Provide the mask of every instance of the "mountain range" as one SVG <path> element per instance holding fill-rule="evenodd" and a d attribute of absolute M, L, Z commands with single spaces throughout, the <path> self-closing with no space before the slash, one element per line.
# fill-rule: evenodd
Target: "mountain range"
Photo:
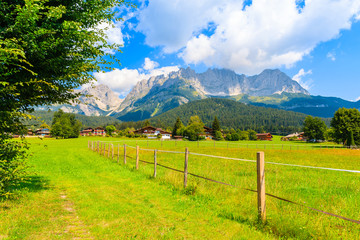
<path fill-rule="evenodd" d="M 275 108 L 293 111 L 326 118 L 332 117 L 334 113 L 339 107 L 354 108 L 360 108 L 360 101 L 356 102 L 352 102 L 337 98 L 331 97 L 313 96 L 297 82 L 279 70 L 265 70 L 258 75 L 250 76 L 236 74 L 234 71 L 223 69 L 209 69 L 205 72 L 201 73 L 197 73 L 193 70 L 189 68 L 183 69 L 169 74 L 152 77 L 138 82 L 124 99 L 120 99 L 110 88 L 104 85 L 99 85 L 92 88 L 86 88 L 80 92 L 85 95 L 93 95 L 89 97 L 84 96 L 80 98 L 83 103 L 78 105 L 57 105 L 49 107 L 52 111 L 60 108 L 65 111 L 87 115 L 109 115 L 124 121 L 136 121 L 150 118 L 161 114 L 184 104 L 197 100 L 212 98 L 225 98 L 252 105 Z"/>

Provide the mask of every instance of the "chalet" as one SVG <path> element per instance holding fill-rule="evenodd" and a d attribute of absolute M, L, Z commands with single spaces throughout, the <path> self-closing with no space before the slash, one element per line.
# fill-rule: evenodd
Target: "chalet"
<path fill-rule="evenodd" d="M 298 132 L 291 134 L 290 134 L 286 136 L 281 138 L 282 141 L 287 141 L 298 140 L 302 141 L 300 140 L 305 140 L 304 136 L 304 132 L 296 133 Z"/>
<path fill-rule="evenodd" d="M 32 129 L 28 129 L 27 134 L 28 136 L 32 136 L 34 134 Z"/>
<path fill-rule="evenodd" d="M 273 136 L 269 133 L 258 133 L 260 134 L 256 134 L 257 138 L 257 140 L 263 140 L 272 141 Z"/>
<path fill-rule="evenodd" d="M 94 135 L 94 129 L 92 128 L 87 128 L 83 130 L 80 132 L 81 137 L 82 136 L 90 136 Z"/>
<path fill-rule="evenodd" d="M 171 137 L 171 133 L 163 130 L 160 128 L 156 128 L 151 126 L 147 126 L 147 127 L 142 128 L 135 131 L 134 130 L 134 134 L 143 135 L 150 139 L 154 139 L 158 138 L 158 135 L 161 134 L 163 140 L 170 140 Z"/>
<path fill-rule="evenodd" d="M 98 127 L 94 129 L 93 134 L 93 135 L 98 136 L 105 136 L 106 134 L 105 129 L 101 127 Z"/>
<path fill-rule="evenodd" d="M 215 134 L 213 129 L 208 127 L 204 126 L 203 134 L 200 134 L 200 136 L 204 137 L 206 139 L 210 139 L 210 140 L 214 138 L 214 134 Z"/>
<path fill-rule="evenodd" d="M 50 137 L 50 130 L 47 128 L 39 128 L 41 129 L 37 129 L 35 132 L 35 135 L 45 137 Z"/>

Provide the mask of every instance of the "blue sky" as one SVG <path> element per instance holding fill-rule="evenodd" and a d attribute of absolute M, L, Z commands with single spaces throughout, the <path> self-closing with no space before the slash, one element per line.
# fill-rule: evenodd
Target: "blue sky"
<path fill-rule="evenodd" d="M 114 65 L 115 70 L 105 73 L 94 73 L 99 83 L 106 84 L 121 96 L 125 96 L 137 82 L 148 77 L 175 71 L 179 68 L 189 66 L 200 73 L 209 68 L 228 68 L 240 74 L 252 75 L 258 74 L 265 69 L 280 69 L 302 85 L 313 95 L 331 96 L 340 97 L 347 100 L 354 100 L 360 98 L 360 43 L 360 0 L 270 0 L 243 1 L 239 0 L 151 0 L 132 1 L 138 5 L 137 9 L 122 8 L 119 14 L 125 21 L 116 23 L 115 28 L 109 31 L 109 41 L 123 44 L 122 53 L 116 53 L 116 57 L 121 60 L 121 65 Z"/>

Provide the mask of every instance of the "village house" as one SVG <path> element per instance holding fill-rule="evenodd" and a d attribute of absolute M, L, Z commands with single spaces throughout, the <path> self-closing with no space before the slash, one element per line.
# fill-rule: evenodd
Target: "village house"
<path fill-rule="evenodd" d="M 257 138 L 257 140 L 263 140 L 272 141 L 273 136 L 269 133 L 258 133 L 260 134 L 256 134 Z"/>
<path fill-rule="evenodd" d="M 105 129 L 101 127 L 98 127 L 94 129 L 93 134 L 93 135 L 98 136 L 105 136 L 106 134 L 106 133 Z"/>
<path fill-rule="evenodd" d="M 94 135 L 94 129 L 92 128 L 87 128 L 83 130 L 80 132 L 81 137 L 82 136 L 90 136 Z"/>
<path fill-rule="evenodd" d="M 298 132 L 291 134 L 290 134 L 281 138 L 282 141 L 289 141 L 298 140 L 302 141 L 300 140 L 305 140 L 304 136 L 304 132 L 296 133 Z"/>
<path fill-rule="evenodd" d="M 134 130 L 134 134 L 143 135 L 144 135 L 149 139 L 157 139 L 159 134 L 161 134 L 161 139 L 164 140 L 170 140 L 171 138 L 171 133 L 163 130 L 160 128 L 156 128 L 151 126 L 147 126 L 147 127 L 142 128 L 135 131 Z"/>
<path fill-rule="evenodd" d="M 50 130 L 47 128 L 39 128 L 41 129 L 37 129 L 35 132 L 35 135 L 45 137 L 50 137 Z"/>
<path fill-rule="evenodd" d="M 214 137 L 214 130 L 211 128 L 204 126 L 204 133 L 199 135 L 199 136 L 203 137 L 207 140 L 212 140 Z"/>
<path fill-rule="evenodd" d="M 32 136 L 34 134 L 32 129 L 28 129 L 27 134 L 27 136 Z"/>

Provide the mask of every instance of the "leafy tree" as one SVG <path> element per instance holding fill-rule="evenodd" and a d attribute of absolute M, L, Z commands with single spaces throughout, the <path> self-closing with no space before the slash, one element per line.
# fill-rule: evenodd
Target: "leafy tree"
<path fill-rule="evenodd" d="M 325 140 L 329 141 L 333 141 L 334 139 L 334 129 L 332 128 L 328 128 L 325 132 L 324 134 Z"/>
<path fill-rule="evenodd" d="M 351 129 L 350 132 L 347 142 L 347 146 L 351 146 L 349 147 L 354 146 L 355 146 L 355 144 L 353 132 Z"/>
<path fill-rule="evenodd" d="M 236 132 L 235 132 L 231 134 L 232 138 L 232 141 L 239 141 L 240 139 L 240 135 Z"/>
<path fill-rule="evenodd" d="M 50 126 L 48 124 L 44 123 L 43 122 L 40 126 L 40 128 L 46 129 L 44 128 L 49 129 L 50 129 Z"/>
<path fill-rule="evenodd" d="M 200 118 L 197 116 L 191 116 L 188 125 L 184 133 L 184 135 L 188 137 L 189 140 L 194 141 L 201 139 L 199 137 L 200 134 L 204 133 L 204 125 Z"/>
<path fill-rule="evenodd" d="M 173 128 L 172 135 L 173 136 L 182 135 L 183 131 L 181 134 L 181 130 L 185 127 L 184 126 L 180 118 L 181 117 L 177 117 L 177 119 Z"/>
<path fill-rule="evenodd" d="M 249 140 L 249 132 L 245 131 L 240 131 L 238 132 L 240 140 Z"/>
<path fill-rule="evenodd" d="M 345 144 L 349 138 L 350 137 L 352 131 L 355 144 L 356 145 L 360 145 L 360 114 L 359 110 L 355 109 L 351 109 L 341 108 L 335 112 L 334 116 L 331 121 L 331 126 L 334 130 L 334 139 L 336 142 Z"/>
<path fill-rule="evenodd" d="M 26 112 L 32 112 L 35 106 L 59 103 L 65 103 L 75 99 L 80 94 L 72 90 L 94 79 L 92 72 L 97 72 L 109 66 L 105 56 L 115 59 L 109 52 L 118 50 L 118 44 L 108 44 L 105 32 L 97 27 L 99 23 L 112 24 L 115 14 L 112 7 L 124 5 L 123 0 L 95 0 L 89 1 L 81 0 L 69 1 L 47 0 L 1 0 L 0 5 L 0 121 L 0 152 L 8 152 L 0 155 L 1 171 L 8 171 L 15 168 L 17 162 L 19 167 L 25 162 L 19 163 L 18 159 L 25 159 L 26 153 L 20 149 L 22 144 L 9 141 L 12 132 L 24 131 L 23 118 L 31 118 Z M 17 171 L 4 180 L 0 186 L 0 194 L 9 193 L 9 184 L 13 183 L 20 171 Z"/>
<path fill-rule="evenodd" d="M 77 138 L 79 135 L 80 129 L 82 125 L 81 122 L 76 119 L 74 114 L 66 113 L 64 113 L 61 109 L 54 113 L 53 122 L 53 124 L 51 128 L 51 135 L 56 137 L 65 138 Z"/>
<path fill-rule="evenodd" d="M 214 132 L 219 131 L 221 131 L 220 123 L 219 122 L 216 116 L 215 116 L 214 120 L 212 124 L 212 127 Z"/>
<path fill-rule="evenodd" d="M 148 119 L 144 121 L 143 126 L 144 127 L 146 127 L 151 126 L 150 121 Z"/>
<path fill-rule="evenodd" d="M 113 136 L 113 132 L 117 130 L 116 129 L 115 126 L 111 125 L 110 125 L 106 127 L 106 132 L 109 136 Z"/>
<path fill-rule="evenodd" d="M 225 139 L 228 141 L 232 141 L 232 134 L 230 133 L 228 134 L 226 134 Z"/>
<path fill-rule="evenodd" d="M 257 138 L 256 134 L 257 134 L 254 130 L 250 130 L 248 131 L 249 135 L 249 140 L 257 140 Z"/>
<path fill-rule="evenodd" d="M 224 138 L 221 132 L 222 131 L 215 131 L 215 135 L 214 133 L 215 137 L 215 139 L 219 141 L 225 140 L 224 139 Z"/>
<path fill-rule="evenodd" d="M 327 129 L 327 127 L 324 121 L 317 117 L 308 116 L 305 118 L 303 132 L 304 130 L 304 136 L 308 138 L 308 139 L 323 140 L 325 139 L 324 134 Z"/>

